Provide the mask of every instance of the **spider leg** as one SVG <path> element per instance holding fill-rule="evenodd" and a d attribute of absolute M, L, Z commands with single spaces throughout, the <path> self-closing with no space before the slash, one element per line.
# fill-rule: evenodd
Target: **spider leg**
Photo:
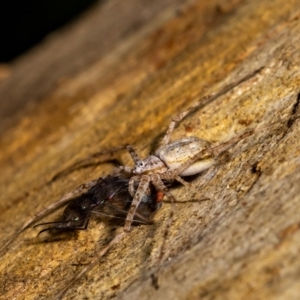
<path fill-rule="evenodd" d="M 141 162 L 141 159 L 131 145 L 127 145 L 126 148 L 129 153 L 131 156 L 135 164 L 135 165 Z"/>
<path fill-rule="evenodd" d="M 53 203 L 46 208 L 36 214 L 33 218 L 28 221 L 16 232 L 12 236 L 1 248 L 0 251 L 0 255 L 2 255 L 6 250 L 9 245 L 26 229 L 31 225 L 44 216 L 62 205 L 71 199 L 81 194 L 86 190 L 92 187 L 96 184 L 98 180 L 92 180 L 92 181 L 82 184 L 72 191 L 63 196 L 63 197 L 54 203 Z"/>
<path fill-rule="evenodd" d="M 138 206 L 142 200 L 143 195 L 145 194 L 149 186 L 150 182 L 150 176 L 146 175 L 142 175 L 140 178 L 140 182 L 138 187 L 136 191 L 129 210 L 125 221 L 124 230 L 126 232 L 130 232 L 132 221 L 133 223 L 134 216 L 136 212 L 136 210 Z M 135 176 L 130 179 L 129 185 L 133 184 L 132 182 L 136 180 L 137 176 Z"/>
<path fill-rule="evenodd" d="M 138 176 L 135 176 L 131 177 L 131 178 L 129 182 L 129 186 L 128 190 L 131 196 L 134 197 L 135 193 L 134 183 L 139 180 L 139 177 Z"/>
<path fill-rule="evenodd" d="M 161 143 L 160 147 L 164 147 L 164 146 L 168 145 L 170 139 L 173 131 L 177 123 L 178 123 L 194 110 L 199 109 L 203 107 L 209 103 L 215 100 L 224 94 L 231 90 L 245 81 L 251 78 L 261 71 L 264 68 L 262 67 L 236 81 L 230 84 L 229 84 L 219 91 L 206 96 L 202 97 L 195 103 L 185 111 L 173 117 L 171 122 L 170 123 L 167 131 Z"/>
<path fill-rule="evenodd" d="M 203 197 L 197 188 L 192 184 L 186 181 L 179 176 L 177 174 L 174 179 L 179 182 L 183 185 L 184 185 L 186 189 L 191 190 L 193 190 L 194 194 L 195 192 L 199 198 L 199 199 L 203 200 L 207 200 L 210 198 Z"/>
<path fill-rule="evenodd" d="M 152 175 L 151 177 L 151 181 L 156 189 L 164 193 L 168 198 L 171 202 L 171 206 L 165 229 L 164 231 L 162 245 L 161 243 L 158 259 L 158 266 L 154 274 L 152 274 L 152 280 L 153 286 L 157 289 L 159 288 L 158 281 L 158 276 L 162 263 L 163 256 L 166 242 L 173 220 L 175 209 L 175 204 L 176 200 L 172 193 L 170 192 L 163 182 L 160 177 L 160 175 Z"/>
<path fill-rule="evenodd" d="M 240 134 L 222 143 L 221 144 L 211 148 L 211 150 L 210 150 L 213 156 L 217 157 L 219 156 L 230 148 L 241 140 L 254 134 L 256 130 L 252 128 L 248 128 Z"/>
<path fill-rule="evenodd" d="M 121 174 L 122 173 L 132 174 L 132 170 L 134 170 L 130 167 L 126 166 L 119 166 L 110 174 L 113 176 L 117 176 Z"/>
<path fill-rule="evenodd" d="M 85 267 L 66 285 L 64 289 L 59 292 L 60 293 L 56 295 L 56 299 L 61 299 L 71 286 L 72 286 L 88 272 L 92 269 L 93 269 L 95 265 L 99 262 L 100 258 L 102 258 L 114 245 L 119 243 L 123 238 L 126 234 L 126 232 L 121 232 L 123 233 L 118 234 L 107 246 L 100 251 L 98 255 L 94 258 L 90 264 Z"/>
<path fill-rule="evenodd" d="M 78 169 L 88 167 L 95 164 L 98 164 L 110 161 L 117 160 L 117 156 L 113 155 L 120 150 L 125 150 L 126 146 L 123 145 L 118 147 L 105 150 L 97 152 L 91 155 L 84 159 L 81 159 L 72 164 L 71 166 L 57 173 L 51 178 L 50 182 L 53 181 L 57 180 L 59 178 L 69 174 Z M 99 157 L 99 156 L 103 156 L 101 160 L 96 163 L 91 162 L 93 159 Z"/>
<path fill-rule="evenodd" d="M 202 159 L 211 156 L 215 159 L 230 148 L 241 140 L 247 137 L 252 135 L 256 131 L 253 129 L 247 129 L 239 135 L 236 136 L 221 144 L 214 147 L 204 149 L 192 157 L 187 160 L 182 164 L 176 168 L 170 169 L 165 173 L 164 178 L 164 179 L 169 180 L 175 179 L 176 176 L 181 174 L 184 170 L 190 166 L 195 162 L 200 159 Z"/>
<path fill-rule="evenodd" d="M 177 123 L 178 123 L 183 119 L 191 112 L 202 104 L 204 106 L 209 100 L 213 100 L 213 96 L 212 95 L 208 95 L 203 97 L 196 103 L 190 107 L 185 111 L 173 117 L 172 116 L 172 120 L 170 123 L 167 131 L 161 143 L 160 147 L 164 147 L 164 146 L 168 145 L 170 139 L 174 129 Z"/>

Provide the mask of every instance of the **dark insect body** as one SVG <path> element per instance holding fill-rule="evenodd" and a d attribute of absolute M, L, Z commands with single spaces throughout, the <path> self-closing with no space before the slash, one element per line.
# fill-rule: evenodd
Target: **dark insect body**
<path fill-rule="evenodd" d="M 46 231 L 53 230 L 61 231 L 76 230 L 86 230 L 91 217 L 106 216 L 114 218 L 125 219 L 132 202 L 132 197 L 128 191 L 129 179 L 123 178 L 119 176 L 108 176 L 104 178 L 99 178 L 94 186 L 93 186 L 86 192 L 72 200 L 66 207 L 63 214 L 63 220 L 58 222 L 50 222 L 37 224 L 34 227 L 45 225 L 54 225 L 40 231 L 39 234 Z M 143 196 L 142 200 L 135 215 L 134 221 L 135 223 L 152 224 L 151 217 L 156 210 L 160 208 L 163 197 L 162 193 L 156 191 L 154 187 L 151 186 Z"/>

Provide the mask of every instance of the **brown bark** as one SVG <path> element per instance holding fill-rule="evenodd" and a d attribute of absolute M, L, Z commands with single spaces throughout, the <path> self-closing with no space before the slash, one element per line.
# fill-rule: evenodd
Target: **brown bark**
<path fill-rule="evenodd" d="M 81 29 L 93 40 L 99 32 L 93 30 L 96 24 L 88 20 L 99 20 L 105 11 L 107 19 L 120 19 L 121 0 L 106 1 L 101 9 L 96 7 L 71 27 L 56 35 L 12 66 L 11 76 L 3 80 L 2 84 L 18 89 L 18 82 L 22 80 L 21 89 L 27 91 L 28 99 L 43 98 L 14 118 L 15 124 L 3 131 L 0 142 L 1 188 L 1 239 L 3 243 L 34 214 L 83 182 L 109 174 L 113 169 L 111 162 L 76 170 L 51 182 L 53 176 L 76 161 L 100 150 L 128 143 L 133 145 L 142 156 L 152 151 L 165 132 L 171 116 L 188 107 L 200 97 L 215 91 L 264 66 L 260 73 L 186 118 L 175 131 L 173 138 L 197 136 L 216 143 L 223 141 L 250 127 L 258 129 L 255 133 L 230 149 L 229 158 L 219 163 L 218 168 L 196 177 L 192 181 L 208 200 L 202 202 L 182 186 L 170 189 L 179 201 L 167 243 L 159 278 L 160 289 L 155 290 L 151 284 L 150 276 L 155 268 L 170 205 L 166 202 L 154 218 L 155 225 L 136 227 L 100 261 L 98 265 L 68 291 L 65 298 L 107 299 L 113 297 L 129 299 L 298 299 L 299 292 L 300 202 L 300 160 L 299 123 L 300 1 L 187 1 L 158 1 L 154 6 L 137 6 L 134 0 L 128 1 L 122 22 L 122 34 L 118 34 L 120 27 L 101 22 L 104 43 L 107 35 L 111 48 L 98 54 L 91 50 L 84 40 L 87 52 L 71 43 Z M 88 230 L 47 243 L 43 237 L 36 238 L 37 231 L 29 228 L 15 240 L 1 259 L 0 299 L 51 299 L 100 250 L 115 234 L 112 225 L 95 222 L 91 223 Z M 42 81 L 20 79 L 25 64 L 38 64 L 43 56 L 47 66 L 52 65 L 53 73 L 44 66 L 28 73 L 28 78 L 37 78 L 43 74 Z M 24 95 L 20 92 L 9 98 L 6 89 L 0 87 L 1 98 L 19 102 Z M 55 60 L 47 51 L 54 45 L 65 53 Z M 124 164 L 131 163 L 127 153 L 118 155 Z M 146 21 L 137 24 L 131 21 L 137 16 Z M 71 62 L 82 59 L 83 65 Z M 62 72 L 65 63 L 69 72 Z M 56 219 L 53 215 L 44 220 Z"/>

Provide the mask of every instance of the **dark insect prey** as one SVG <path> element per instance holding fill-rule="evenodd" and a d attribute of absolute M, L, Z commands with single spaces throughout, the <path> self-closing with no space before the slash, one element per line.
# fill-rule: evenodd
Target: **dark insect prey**
<path fill-rule="evenodd" d="M 99 178 L 94 186 L 80 196 L 72 200 L 66 207 L 63 214 L 63 220 L 58 222 L 50 222 L 37 224 L 34 227 L 45 225 L 53 225 L 40 231 L 39 234 L 46 231 L 53 230 L 61 231 L 76 230 L 86 230 L 91 217 L 106 216 L 125 220 L 127 214 L 132 202 L 132 197 L 128 191 L 129 179 L 123 178 L 119 176 L 108 176 L 104 178 Z M 161 192 L 157 192 L 154 187 L 150 186 L 149 190 L 143 195 L 142 201 L 138 208 L 134 219 L 134 223 L 148 224 L 152 224 L 151 217 L 156 210 L 160 208 L 163 195 Z"/>

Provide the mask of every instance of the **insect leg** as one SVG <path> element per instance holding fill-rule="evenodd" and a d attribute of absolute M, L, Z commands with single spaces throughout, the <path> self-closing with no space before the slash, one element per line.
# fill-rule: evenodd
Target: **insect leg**
<path fill-rule="evenodd" d="M 40 232 L 39 230 L 38 237 L 42 232 L 51 231 L 49 230 L 65 231 L 84 230 L 86 230 L 90 220 L 89 216 L 86 216 L 82 221 L 77 223 L 79 224 L 73 224 L 69 221 L 55 222 L 47 222 L 38 224 L 32 227 L 34 228 L 45 225 L 54 225 L 54 226 L 43 229 Z"/>
<path fill-rule="evenodd" d="M 27 228 L 35 222 L 44 216 L 62 205 L 71 199 L 79 195 L 96 184 L 98 180 L 94 180 L 89 182 L 82 184 L 72 191 L 63 196 L 63 197 L 54 203 L 53 203 L 46 208 L 36 214 L 33 218 L 28 221 L 14 234 L 12 236 L 1 248 L 0 251 L 0 255 L 1 255 L 6 251 L 8 246 Z"/>

